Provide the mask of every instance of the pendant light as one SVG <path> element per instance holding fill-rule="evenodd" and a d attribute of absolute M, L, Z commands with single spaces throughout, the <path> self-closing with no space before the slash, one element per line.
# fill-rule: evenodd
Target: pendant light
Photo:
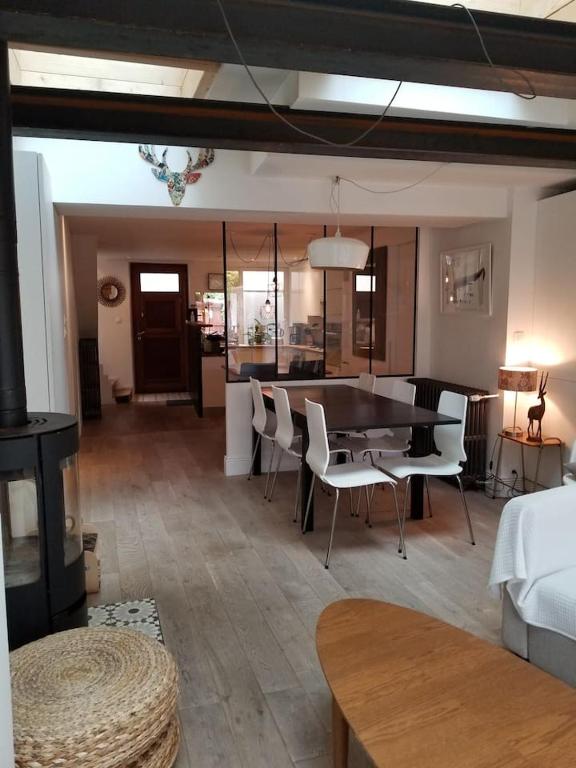
<path fill-rule="evenodd" d="M 266 299 L 261 309 L 261 317 L 266 320 L 269 320 L 272 314 L 272 309 L 273 309 L 269 294 L 270 285 L 269 281 L 272 250 L 272 243 L 269 235 L 267 235 L 268 241 L 268 255 L 266 279 Z M 276 293 L 276 276 L 274 274 L 273 280 L 274 290 Z"/>
<path fill-rule="evenodd" d="M 364 270 L 370 250 L 368 245 L 360 240 L 341 236 L 340 228 L 340 188 L 341 182 L 340 177 L 335 177 L 334 183 L 337 192 L 336 201 L 337 229 L 334 236 L 315 239 L 309 243 L 307 253 L 311 267 L 324 270 L 337 269 Z"/>

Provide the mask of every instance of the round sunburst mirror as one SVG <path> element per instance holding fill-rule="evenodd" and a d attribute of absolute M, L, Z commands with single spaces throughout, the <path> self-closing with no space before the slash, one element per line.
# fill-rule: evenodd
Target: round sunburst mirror
<path fill-rule="evenodd" d="M 97 288 L 99 304 L 109 307 L 115 307 L 119 305 L 124 301 L 126 294 L 126 290 L 124 285 L 119 279 L 112 276 L 107 276 L 98 280 Z"/>

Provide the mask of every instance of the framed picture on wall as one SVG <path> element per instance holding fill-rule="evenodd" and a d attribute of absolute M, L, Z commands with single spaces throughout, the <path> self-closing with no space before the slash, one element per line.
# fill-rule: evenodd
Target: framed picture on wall
<path fill-rule="evenodd" d="M 224 273 L 208 273 L 208 291 L 224 291 Z"/>
<path fill-rule="evenodd" d="M 440 254 L 441 264 L 441 311 L 446 314 L 467 313 L 474 313 L 487 316 L 492 314 L 492 243 L 486 243 L 469 247 L 445 251 Z"/>

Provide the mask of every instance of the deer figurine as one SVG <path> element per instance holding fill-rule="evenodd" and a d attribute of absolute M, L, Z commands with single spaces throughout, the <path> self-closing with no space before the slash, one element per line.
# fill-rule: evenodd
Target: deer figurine
<path fill-rule="evenodd" d="M 142 158 L 154 166 L 151 170 L 154 176 L 160 181 L 167 183 L 170 199 L 175 206 L 179 206 L 184 196 L 187 185 L 195 183 L 200 179 L 202 174 L 197 171 L 210 165 L 214 160 L 214 149 L 203 149 L 199 152 L 198 159 L 194 162 L 190 149 L 187 149 L 188 161 L 185 169 L 180 172 L 172 171 L 167 164 L 167 157 L 168 147 L 163 151 L 161 160 L 158 159 L 152 145 L 139 145 L 139 153 Z"/>
<path fill-rule="evenodd" d="M 548 372 L 544 378 L 544 373 L 542 373 L 538 393 L 538 397 L 540 401 L 539 405 L 531 406 L 528 411 L 528 417 L 529 421 L 528 428 L 528 435 L 527 439 L 532 442 L 542 442 L 542 432 L 541 425 L 545 410 L 546 405 L 545 403 L 546 387 L 548 379 Z M 534 432 L 534 422 L 538 422 L 538 428 L 535 435 Z"/>

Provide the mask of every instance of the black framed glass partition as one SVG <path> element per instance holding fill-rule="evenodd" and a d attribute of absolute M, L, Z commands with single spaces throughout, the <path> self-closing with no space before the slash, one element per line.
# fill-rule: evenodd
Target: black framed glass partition
<path fill-rule="evenodd" d="M 412 372 L 414 367 L 417 249 L 417 230 L 413 228 L 389 227 L 374 227 L 373 232 L 373 244 L 371 255 L 373 283 L 372 288 L 372 311 L 373 323 L 371 365 L 371 372 L 377 375 L 398 375 L 404 372 Z"/>
<path fill-rule="evenodd" d="M 298 379 L 323 378 L 325 373 L 324 304 L 324 271 L 311 269 L 306 255 L 308 243 L 314 239 L 324 237 L 323 226 L 280 224 L 276 228 L 277 244 L 277 267 L 279 282 L 284 286 L 283 301 L 278 303 L 278 325 L 280 337 L 278 341 L 278 376 Z"/>
<path fill-rule="evenodd" d="M 223 224 L 224 269 L 226 277 L 226 356 L 228 381 L 245 381 L 251 376 L 266 381 L 274 380 L 355 377 L 364 372 L 393 376 L 413 374 L 414 362 L 417 232 L 416 228 L 353 226 L 341 227 L 342 235 L 362 240 L 371 248 L 365 270 L 319 270 L 311 268 L 306 253 L 310 240 L 334 234 L 334 226 L 288 223 L 278 224 L 235 223 Z"/>
<path fill-rule="evenodd" d="M 251 376 L 268 380 L 277 378 L 276 353 L 276 311 L 278 300 L 282 301 L 283 285 L 277 292 L 275 242 L 274 225 L 254 223 L 236 223 L 224 225 L 224 268 L 226 279 L 226 347 L 228 381 L 245 380 Z"/>
<path fill-rule="evenodd" d="M 326 373 L 327 377 L 355 377 L 370 370 L 371 318 L 371 303 L 370 289 L 366 290 L 364 278 L 370 279 L 370 270 L 368 264 L 364 274 L 351 270 L 326 270 L 326 314 L 327 360 Z M 372 237 L 371 226 L 345 226 L 340 228 L 342 236 L 361 240 L 371 247 Z M 327 228 L 327 236 L 334 236 L 336 228 L 332 226 Z"/>

